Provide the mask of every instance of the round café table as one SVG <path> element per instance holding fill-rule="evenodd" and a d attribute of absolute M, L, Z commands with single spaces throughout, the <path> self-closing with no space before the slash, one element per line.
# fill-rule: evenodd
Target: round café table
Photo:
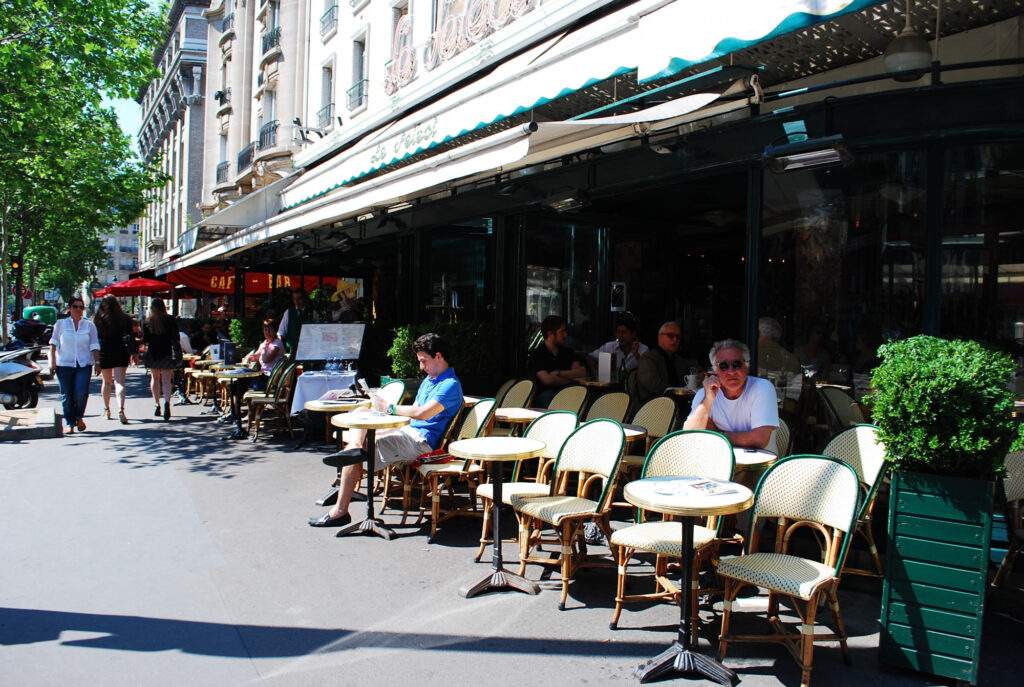
<path fill-rule="evenodd" d="M 541 415 L 542 411 L 524 408 L 508 407 L 510 408 L 499 408 L 494 410 L 494 419 L 499 422 L 507 423 L 512 425 L 512 435 L 517 436 L 521 434 L 524 427 Z"/>
<path fill-rule="evenodd" d="M 545 443 L 539 440 L 517 437 L 481 437 L 456 441 L 448 445 L 448 454 L 467 460 L 478 460 L 496 464 L 491 471 L 493 488 L 492 508 L 492 573 L 479 582 L 461 589 L 462 596 L 469 598 L 484 592 L 511 589 L 537 595 L 539 587 L 534 583 L 503 568 L 501 527 L 500 518 L 501 513 L 503 476 L 500 463 L 529 459 L 542 454 L 546 447 Z"/>
<path fill-rule="evenodd" d="M 778 457 L 776 453 L 766 449 L 758 449 L 735 447 L 733 450 L 736 469 L 755 469 L 765 467 L 774 462 Z"/>
<path fill-rule="evenodd" d="M 647 429 L 640 425 L 630 424 L 622 424 L 622 426 L 627 446 L 627 453 L 629 453 L 633 444 L 641 441 L 646 442 L 648 435 Z M 646 451 L 641 452 L 646 453 Z"/>
<path fill-rule="evenodd" d="M 218 381 L 226 380 L 230 387 L 231 409 L 232 419 L 235 424 L 235 428 L 228 436 L 232 439 L 245 439 L 246 433 L 242 426 L 241 409 L 241 403 L 247 384 L 240 383 L 264 376 L 262 372 L 252 370 L 248 368 L 238 368 L 229 370 L 223 370 L 215 373 Z"/>
<path fill-rule="evenodd" d="M 654 477 L 631 482 L 624 487 L 624 496 L 627 501 L 643 509 L 677 516 L 682 522 L 681 552 L 683 561 L 682 585 L 684 589 L 692 579 L 694 554 L 693 545 L 693 528 L 695 519 L 708 516 L 734 514 L 750 508 L 753 502 L 753 495 L 750 489 L 734 482 L 708 480 L 700 477 Z M 680 594 L 680 620 L 676 641 L 668 648 L 636 669 L 633 674 L 643 683 L 661 678 L 672 672 L 683 674 L 698 674 L 723 685 L 733 685 L 737 675 L 713 658 L 700 653 L 690 643 L 691 594 L 684 592 Z M 715 482 L 719 493 L 709 492 L 690 485 L 700 482 Z"/>
<path fill-rule="evenodd" d="M 363 399 L 339 399 L 337 400 L 312 400 L 304 403 L 303 408 L 312 413 L 322 413 L 326 415 L 324 423 L 325 430 L 324 439 L 325 443 L 330 444 L 331 440 L 332 425 L 327 421 L 331 415 L 371 408 L 371 401 Z"/>
<path fill-rule="evenodd" d="M 399 428 L 411 422 L 410 417 L 364 412 L 339 413 L 329 420 L 334 427 L 366 430 L 366 446 L 367 512 L 363 521 L 345 526 L 337 534 L 338 538 L 352 533 L 379 536 L 390 541 L 395 533 L 384 525 L 383 521 L 374 517 L 373 502 L 373 488 L 375 460 L 375 434 L 377 430 Z"/>

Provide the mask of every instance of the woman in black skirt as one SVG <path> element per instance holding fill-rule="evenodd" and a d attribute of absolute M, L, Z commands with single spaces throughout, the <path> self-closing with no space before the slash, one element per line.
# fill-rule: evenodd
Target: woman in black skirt
<path fill-rule="evenodd" d="M 124 313 L 117 299 L 112 295 L 107 295 L 100 302 L 94 321 L 98 333 L 100 346 L 100 371 L 102 378 L 102 393 L 105 419 L 111 419 L 110 400 L 112 391 L 114 391 L 118 402 L 118 416 L 121 424 L 128 424 L 124 409 L 126 397 L 125 384 L 126 370 L 137 350 L 137 346 L 130 318 Z"/>
<path fill-rule="evenodd" d="M 151 373 L 151 391 L 156 405 L 154 416 L 160 416 L 161 412 L 160 403 L 162 395 L 164 401 L 163 410 L 164 421 L 170 420 L 170 399 L 173 389 L 173 371 L 181 364 L 182 358 L 178 328 L 175 318 L 167 314 L 164 302 L 158 298 L 154 298 L 151 303 L 149 313 L 143 328 L 143 340 L 148 346 L 142 360 Z"/>

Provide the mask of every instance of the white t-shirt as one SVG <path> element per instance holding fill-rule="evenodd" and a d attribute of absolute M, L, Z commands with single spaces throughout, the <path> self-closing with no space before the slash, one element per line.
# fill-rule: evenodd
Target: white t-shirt
<path fill-rule="evenodd" d="M 184 354 L 192 354 L 193 352 L 188 335 L 184 331 L 179 331 L 179 338 L 181 349 Z"/>
<path fill-rule="evenodd" d="M 604 344 L 597 349 L 593 351 L 591 355 L 596 358 L 598 353 L 604 352 L 612 354 L 615 365 L 615 369 L 624 369 L 629 370 L 636 369 L 638 365 L 639 356 L 647 352 L 648 347 L 642 343 L 638 343 L 638 350 L 636 354 L 632 353 L 626 354 L 622 351 L 617 340 L 613 340 Z"/>
<path fill-rule="evenodd" d="M 742 394 L 735 399 L 728 399 L 721 390 L 716 396 L 711 409 L 711 419 L 718 429 L 728 432 L 745 432 L 763 426 L 779 427 L 779 421 L 777 399 L 774 385 L 765 379 L 749 375 Z M 691 406 L 691 415 L 701 404 L 705 397 L 704 389 L 700 388 L 696 393 Z M 775 452 L 774 435 L 766 448 Z"/>

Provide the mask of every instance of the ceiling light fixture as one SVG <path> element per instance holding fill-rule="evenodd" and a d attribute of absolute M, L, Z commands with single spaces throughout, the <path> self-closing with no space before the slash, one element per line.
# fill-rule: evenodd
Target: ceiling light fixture
<path fill-rule="evenodd" d="M 906 0 L 905 13 L 905 26 L 886 49 L 883 58 L 883 62 L 887 71 L 894 80 L 901 82 L 911 82 L 920 78 L 930 68 L 932 60 L 932 53 L 927 41 L 911 27 L 911 0 Z"/>
<path fill-rule="evenodd" d="M 766 166 L 775 173 L 784 173 L 794 171 L 848 163 L 852 162 L 853 158 L 841 134 L 827 137 L 777 145 L 769 145 L 764 149 L 763 158 Z"/>

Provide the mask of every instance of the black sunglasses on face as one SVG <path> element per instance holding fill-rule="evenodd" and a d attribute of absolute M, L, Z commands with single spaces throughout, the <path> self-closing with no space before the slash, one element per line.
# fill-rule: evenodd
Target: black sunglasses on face
<path fill-rule="evenodd" d="M 722 361 L 717 363 L 717 367 L 720 371 L 735 370 L 739 370 L 743 368 L 745 363 L 741 360 L 735 360 L 731 361 Z"/>

